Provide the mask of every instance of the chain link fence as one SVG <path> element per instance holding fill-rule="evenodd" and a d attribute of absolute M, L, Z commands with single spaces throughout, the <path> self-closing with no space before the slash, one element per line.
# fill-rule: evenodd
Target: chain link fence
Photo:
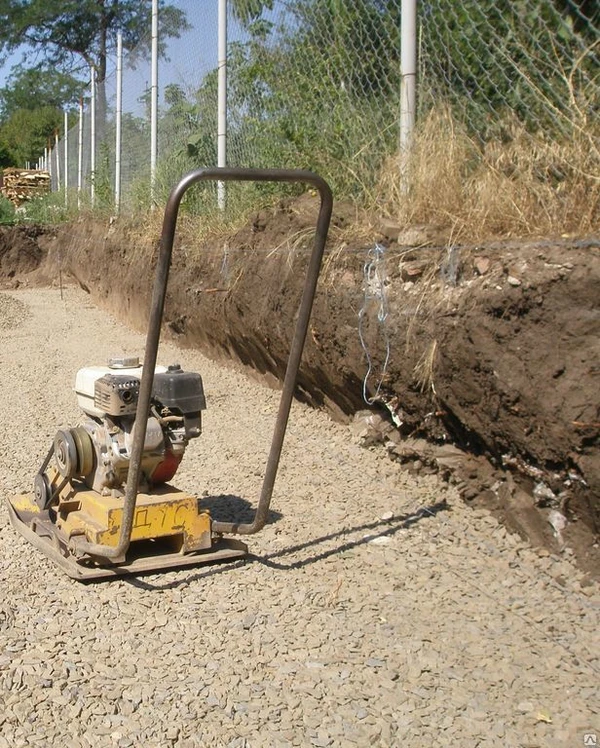
<path fill-rule="evenodd" d="M 382 171 L 398 154 L 401 80 L 401 1 L 391 0 L 230 0 L 228 7 L 227 165 L 258 167 L 294 167 L 314 169 L 331 182 L 337 196 L 365 201 L 376 200 Z M 418 87 L 416 133 L 433 111 L 443 106 L 457 125 L 484 150 L 489 142 L 506 142 L 516 130 L 557 142 L 584 133 L 598 165 L 600 81 L 600 6 L 593 0 L 421 0 L 417 2 Z M 178 39 L 165 40 L 166 58 L 160 61 L 159 81 L 158 160 L 155 196 L 161 202 L 177 179 L 190 168 L 217 164 L 217 2 L 175 1 L 186 13 L 191 28 Z M 124 58 L 122 190 L 123 206 L 146 209 L 150 199 L 150 64 L 135 51 Z M 116 73 L 114 60 L 105 82 L 107 110 L 97 131 L 95 201 L 110 205 L 114 194 Z M 75 125 L 68 134 L 68 187 L 77 188 L 78 129 L 74 112 L 69 120 Z M 89 93 L 84 111 L 83 192 L 90 195 Z M 53 156 L 64 159 L 64 139 Z"/>
<path fill-rule="evenodd" d="M 533 132 L 542 130 L 559 135 L 571 135 L 573 128 L 586 126 L 598 113 L 600 86 L 600 5 L 582 0 L 513 0 L 509 2 L 492 0 L 462 0 L 459 4 L 448 0 L 430 0 L 420 4 L 420 77 L 423 107 L 433 106 L 439 100 L 449 101 L 458 116 L 477 137 L 484 141 L 498 135 L 499 126 L 508 120 L 517 120 Z"/>

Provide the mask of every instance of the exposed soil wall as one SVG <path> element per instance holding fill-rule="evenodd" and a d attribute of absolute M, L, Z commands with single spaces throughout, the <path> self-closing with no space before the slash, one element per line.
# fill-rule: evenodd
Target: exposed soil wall
<path fill-rule="evenodd" d="M 378 234 L 340 244 L 349 213 L 340 205 L 320 281 L 299 383 L 299 394 L 312 403 L 328 407 L 339 418 L 365 407 L 362 394 L 367 365 L 358 330 L 360 316 L 363 341 L 374 366 L 369 385 L 371 395 L 385 363 L 387 341 L 390 354 L 380 392 L 404 437 L 425 436 L 440 443 L 453 441 L 476 455 L 487 454 L 495 467 L 513 470 L 518 485 L 508 491 L 490 490 L 496 478 L 476 461 L 464 468 L 461 478 L 480 483 L 467 497 L 516 515 L 535 506 L 557 509 L 587 528 L 582 544 L 584 555 L 594 555 L 594 537 L 600 517 L 600 402 L 600 240 L 492 244 L 484 247 L 409 247 Z M 280 207 L 275 215 L 262 213 L 237 235 L 196 248 L 179 240 L 175 250 L 165 314 L 165 327 L 185 345 L 198 347 L 212 355 L 235 359 L 270 377 L 282 378 L 311 241 L 309 228 L 316 212 L 312 202 L 304 198 Z M 80 224 L 59 232 L 48 244 L 48 258 L 37 273 L 37 280 L 57 280 L 59 264 L 64 279 L 71 275 L 94 296 L 94 300 L 139 329 L 145 328 L 156 251 L 138 246 L 127 232 L 132 227 Z M 6 278 L 6 246 L 15 246 L 15 235 L 6 234 L 0 244 L 0 270 Z M 367 253 L 377 240 L 386 247 L 383 253 Z M 539 537 L 553 538 L 550 525 Z M 516 521 L 519 530 L 528 523 Z"/>

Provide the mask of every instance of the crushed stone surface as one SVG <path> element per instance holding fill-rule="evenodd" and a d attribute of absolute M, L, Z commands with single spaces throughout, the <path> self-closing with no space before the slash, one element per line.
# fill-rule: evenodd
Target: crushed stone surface
<path fill-rule="evenodd" d="M 5 508 L 0 516 L 0 748 L 26 746 L 112 747 L 275 746 L 579 746 L 587 733 L 600 734 L 599 700 L 598 589 L 572 565 L 569 557 L 536 552 L 482 510 L 469 510 L 450 488 L 433 476 L 411 477 L 388 460 L 382 449 L 367 450 L 356 444 L 347 426 L 331 422 L 325 414 L 294 403 L 272 504 L 273 520 L 259 535 L 247 538 L 251 554 L 248 560 L 88 585 L 71 581 L 12 530 Z M 28 490 L 58 428 L 77 425 L 81 416 L 72 387 L 77 369 L 117 354 L 143 355 L 144 339 L 93 306 L 81 291 L 33 290 L 0 293 L 0 314 L 13 322 L 0 324 L 0 390 L 3 396 L 1 483 L 4 496 Z M 203 496 L 217 518 L 249 517 L 258 495 L 279 395 L 235 371 L 165 342 L 158 361 L 202 373 L 208 402 L 202 437 L 191 442 L 174 484 Z"/>
<path fill-rule="evenodd" d="M 28 309 L 27 305 L 18 299 L 0 292 L 0 330 L 7 330 L 21 325 L 24 320 L 28 315 Z"/>

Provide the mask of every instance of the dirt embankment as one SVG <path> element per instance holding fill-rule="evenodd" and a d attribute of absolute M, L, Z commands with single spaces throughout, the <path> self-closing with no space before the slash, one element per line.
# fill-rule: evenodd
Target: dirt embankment
<path fill-rule="evenodd" d="M 491 507 L 521 532 L 555 550 L 575 545 L 581 562 L 589 568 L 599 563 L 596 536 L 600 515 L 600 240 L 513 242 L 477 247 L 407 246 L 375 232 L 366 239 L 348 239 L 348 212 L 338 207 L 310 327 L 299 384 L 299 394 L 312 403 L 328 407 L 339 418 L 365 408 L 363 390 L 368 355 L 373 363 L 366 390 L 372 395 L 382 374 L 380 411 L 391 415 L 397 429 L 373 420 L 362 436 L 386 443 L 390 455 L 413 470 L 439 470 L 458 483 L 467 499 Z M 315 207 L 307 198 L 283 206 L 274 214 L 262 213 L 235 235 L 199 248 L 180 240 L 175 250 L 165 316 L 166 327 L 185 345 L 199 347 L 212 355 L 236 359 L 269 377 L 282 377 L 309 251 Z M 141 248 L 126 226 L 104 226 L 81 223 L 56 232 L 45 244 L 48 256 L 36 279 L 57 282 L 59 264 L 64 279 L 72 275 L 103 306 L 139 329 L 145 328 L 156 251 Z M 13 229 L 5 232 L 0 244 L 0 272 L 4 279 L 30 270 L 19 265 L 19 242 L 39 244 L 39 236 Z M 451 450 L 451 442 L 467 452 Z"/>

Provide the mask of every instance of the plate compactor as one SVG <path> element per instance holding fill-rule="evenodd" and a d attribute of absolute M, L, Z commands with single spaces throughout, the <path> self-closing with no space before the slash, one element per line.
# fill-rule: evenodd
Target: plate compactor
<path fill-rule="evenodd" d="M 331 216 L 333 196 L 325 181 L 309 171 L 212 168 L 191 172 L 175 186 L 166 204 L 143 363 L 133 357 L 113 358 L 104 366 L 89 366 L 77 371 L 75 386 L 77 401 L 85 416 L 79 426 L 59 429 L 35 478 L 33 492 L 7 500 L 10 522 L 28 541 L 61 567 L 72 578 L 84 581 L 241 558 L 248 552 L 245 544 L 233 536 L 255 534 L 265 525 L 287 424 Z M 301 182 L 318 189 L 321 201 L 314 242 L 298 313 L 269 454 L 255 516 L 251 523 L 214 521 L 198 497 L 170 485 L 190 440 L 201 436 L 201 414 L 206 406 L 201 375 L 183 370 L 179 365 L 157 366 L 157 351 L 180 201 L 190 185 L 203 180 Z"/>

